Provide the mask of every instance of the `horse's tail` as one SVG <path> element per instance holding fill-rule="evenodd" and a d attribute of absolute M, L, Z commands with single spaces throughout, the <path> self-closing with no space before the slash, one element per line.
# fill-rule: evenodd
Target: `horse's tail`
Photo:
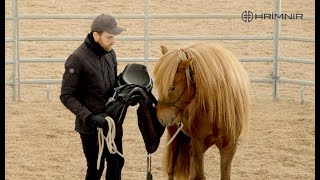
<path fill-rule="evenodd" d="M 165 160 L 165 168 L 166 172 L 169 176 L 172 175 L 176 178 L 179 179 L 183 179 L 187 178 L 189 174 L 190 164 L 190 146 L 191 138 L 186 135 L 182 132 L 180 131 L 173 141 L 169 144 L 166 151 Z M 176 131 L 178 127 L 169 127 L 167 128 L 168 136 L 168 141 L 169 141 Z"/>

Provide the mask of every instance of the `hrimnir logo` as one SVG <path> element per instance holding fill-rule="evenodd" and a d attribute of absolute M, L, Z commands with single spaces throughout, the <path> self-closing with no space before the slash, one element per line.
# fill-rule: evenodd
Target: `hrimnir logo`
<path fill-rule="evenodd" d="M 242 20 L 245 22 L 251 22 L 253 19 L 253 13 L 250 11 L 244 11 L 241 16 Z"/>
<path fill-rule="evenodd" d="M 252 22 L 250 21 L 258 19 L 267 20 L 274 20 L 278 19 L 287 20 L 302 20 L 303 18 L 303 14 L 298 14 L 300 13 L 294 14 L 289 14 L 283 13 L 281 14 L 271 13 L 255 14 L 251 12 L 253 11 L 244 11 L 241 16 L 242 20 L 245 22 Z"/>

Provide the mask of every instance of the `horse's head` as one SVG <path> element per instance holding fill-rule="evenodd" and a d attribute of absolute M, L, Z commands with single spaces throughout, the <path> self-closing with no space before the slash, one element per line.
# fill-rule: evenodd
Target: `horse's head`
<path fill-rule="evenodd" d="M 177 123 L 181 121 L 186 106 L 190 103 L 193 98 L 195 94 L 195 86 L 192 77 L 193 74 L 191 66 L 193 59 L 183 50 L 178 50 L 168 51 L 166 47 L 162 46 L 162 53 L 163 55 L 157 63 L 154 70 L 155 80 L 155 84 L 158 89 L 158 95 L 157 116 L 161 124 L 165 126 L 169 126 Z"/>

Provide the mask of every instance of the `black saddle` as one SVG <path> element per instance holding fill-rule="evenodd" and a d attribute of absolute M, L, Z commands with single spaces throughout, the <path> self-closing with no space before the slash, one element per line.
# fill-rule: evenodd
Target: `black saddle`
<path fill-rule="evenodd" d="M 129 106 L 133 106 L 139 104 L 137 111 L 139 129 L 143 138 L 145 146 L 146 151 L 150 154 L 156 151 L 160 143 L 160 139 L 163 134 L 165 127 L 160 124 L 157 118 L 156 111 L 157 101 L 151 92 L 153 85 L 152 79 L 151 79 L 145 66 L 140 64 L 128 64 L 125 68 L 123 72 L 117 77 L 117 83 L 118 87 L 115 87 L 113 97 L 105 104 L 106 110 L 106 114 L 111 117 L 114 121 L 116 125 L 117 129 L 121 127 Z M 151 156 L 148 156 L 147 161 L 147 180 L 152 180 L 151 167 Z M 108 127 L 105 127 L 103 130 L 105 137 L 108 131 Z M 122 132 L 116 134 L 116 138 L 122 136 Z"/>
<path fill-rule="evenodd" d="M 149 75 L 147 70 L 146 66 L 139 64 L 128 64 L 123 71 L 118 77 L 118 85 L 120 86 L 132 84 L 138 85 L 145 88 L 149 91 L 153 90 L 152 89 L 153 84 L 152 80 Z"/>
<path fill-rule="evenodd" d="M 140 64 L 128 64 L 125 68 L 123 72 L 118 76 L 118 87 L 114 88 L 114 94 L 111 100 L 106 103 L 106 113 L 114 120 L 116 125 L 122 125 L 124 119 L 127 111 L 127 107 L 139 104 L 137 111 L 138 121 L 138 125 L 145 144 L 145 147 L 148 153 L 152 153 L 156 151 L 159 145 L 161 137 L 164 131 L 165 127 L 160 124 L 157 118 L 156 113 L 157 100 L 156 99 L 151 92 L 153 84 L 151 79 L 145 66 Z"/>

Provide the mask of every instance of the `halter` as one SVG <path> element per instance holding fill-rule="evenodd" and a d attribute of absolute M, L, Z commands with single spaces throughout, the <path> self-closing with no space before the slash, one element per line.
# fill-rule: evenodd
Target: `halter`
<path fill-rule="evenodd" d="M 182 97 L 184 93 L 187 88 L 186 89 L 187 85 L 185 85 L 184 89 L 180 96 L 174 101 L 172 102 L 166 102 L 158 101 L 158 105 L 159 104 L 166 106 L 172 106 L 178 109 L 180 113 L 183 113 L 184 110 L 175 104 L 182 98 L 180 97 Z"/>

